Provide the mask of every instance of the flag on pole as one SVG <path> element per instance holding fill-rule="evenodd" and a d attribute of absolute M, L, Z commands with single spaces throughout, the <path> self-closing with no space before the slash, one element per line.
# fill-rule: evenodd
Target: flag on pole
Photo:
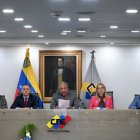
<path fill-rule="evenodd" d="M 96 67 L 96 65 L 94 59 L 94 55 L 95 51 L 93 50 L 91 53 L 92 57 L 91 55 L 91 60 L 87 71 L 85 77 L 84 82 L 83 80 L 81 91 L 80 97 L 86 105 L 87 107 L 89 102 L 89 101 L 94 94 L 95 94 L 96 90 L 96 85 L 99 83 L 101 83 L 101 81 L 100 77 L 98 73 L 98 71 Z"/>
<path fill-rule="evenodd" d="M 32 93 L 34 94 L 37 93 L 39 97 L 39 107 L 40 109 L 43 108 L 43 105 L 41 93 L 36 79 L 35 76 L 30 60 L 29 55 L 29 48 L 25 50 L 27 51 L 26 52 L 24 61 L 20 76 L 16 91 L 15 97 L 18 96 L 18 95 L 21 91 L 23 83 L 24 84 L 28 84 L 30 87 L 31 94 Z"/>

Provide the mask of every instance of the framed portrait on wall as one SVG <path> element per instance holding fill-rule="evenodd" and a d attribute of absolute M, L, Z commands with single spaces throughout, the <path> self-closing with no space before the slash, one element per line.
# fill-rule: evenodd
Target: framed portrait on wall
<path fill-rule="evenodd" d="M 76 93 L 78 98 L 79 96 L 81 87 L 82 75 L 82 51 L 80 50 L 65 51 L 63 50 L 40 50 L 39 53 L 39 82 L 40 88 L 44 102 L 51 102 L 51 99 L 54 93 L 58 91 L 58 86 L 60 82 L 67 82 L 70 91 L 75 92 L 75 95 Z"/>

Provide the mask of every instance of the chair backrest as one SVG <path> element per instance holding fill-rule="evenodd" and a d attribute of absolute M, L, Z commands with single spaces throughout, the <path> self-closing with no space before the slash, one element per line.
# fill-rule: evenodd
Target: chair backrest
<path fill-rule="evenodd" d="M 105 93 L 109 96 L 111 96 L 112 100 L 112 106 L 114 110 L 114 102 L 113 95 L 113 91 L 108 91 Z"/>
<path fill-rule="evenodd" d="M 8 107 L 7 102 L 5 96 L 6 95 L 0 95 L 0 109 L 7 109 Z"/>

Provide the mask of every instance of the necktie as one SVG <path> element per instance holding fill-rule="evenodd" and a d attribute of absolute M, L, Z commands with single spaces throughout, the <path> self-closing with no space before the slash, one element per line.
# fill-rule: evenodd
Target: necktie
<path fill-rule="evenodd" d="M 24 99 L 24 107 L 27 107 L 28 105 L 28 98 L 26 96 Z"/>

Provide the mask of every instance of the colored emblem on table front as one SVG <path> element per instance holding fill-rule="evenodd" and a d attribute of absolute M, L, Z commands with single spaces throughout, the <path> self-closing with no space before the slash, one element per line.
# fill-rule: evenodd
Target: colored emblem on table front
<path fill-rule="evenodd" d="M 65 115 L 59 115 L 61 116 L 56 115 L 50 120 L 52 121 L 50 121 L 46 124 L 48 128 L 56 128 L 54 129 L 60 128 L 60 129 L 64 128 L 64 126 L 70 122 L 71 118 L 69 115 L 63 116 Z"/>

